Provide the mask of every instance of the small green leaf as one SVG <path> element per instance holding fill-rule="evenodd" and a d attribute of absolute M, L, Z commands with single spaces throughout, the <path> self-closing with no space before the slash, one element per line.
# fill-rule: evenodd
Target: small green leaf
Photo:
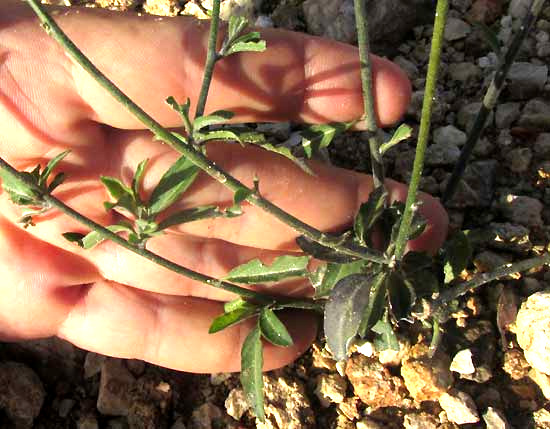
<path fill-rule="evenodd" d="M 368 303 L 371 285 L 373 277 L 370 275 L 354 274 L 340 280 L 332 290 L 328 301 L 325 307 L 324 324 L 324 329 L 328 345 L 334 356 L 338 361 L 342 361 L 346 359 L 348 350 L 352 341 L 357 334 L 365 309 Z"/>
<path fill-rule="evenodd" d="M 336 136 L 344 132 L 356 123 L 356 121 L 351 122 L 322 124 L 316 124 L 308 127 L 300 132 L 302 139 L 302 146 L 308 158 L 310 158 L 321 149 L 328 147 Z"/>
<path fill-rule="evenodd" d="M 243 30 L 247 27 L 248 23 L 248 19 L 242 16 L 235 15 L 231 15 L 229 21 L 227 39 L 229 40 L 233 40 L 241 34 Z"/>
<path fill-rule="evenodd" d="M 240 52 L 264 52 L 267 46 L 265 40 L 253 41 L 248 42 L 236 40 L 224 53 L 224 56 L 228 56 Z"/>
<path fill-rule="evenodd" d="M 85 249 L 90 249 L 96 246 L 105 240 L 104 236 L 99 232 L 93 231 L 77 240 L 78 235 L 83 235 L 76 233 L 64 233 L 63 236 L 68 240 L 77 243 L 81 247 Z M 122 232 L 131 232 L 132 230 L 125 225 L 111 225 L 106 227 L 110 231 L 115 233 Z"/>
<path fill-rule="evenodd" d="M 439 282 L 437 278 L 433 273 L 428 270 L 419 270 L 404 277 L 404 281 L 413 289 L 417 297 L 418 298 L 431 297 L 435 293 L 439 292 Z"/>
<path fill-rule="evenodd" d="M 2 188 L 10 195 L 10 199 L 17 205 L 29 205 L 35 203 L 39 197 L 31 188 L 31 187 L 19 179 L 13 176 L 4 169 L 0 169 L 0 177 L 2 180 Z"/>
<path fill-rule="evenodd" d="M 246 303 L 247 304 L 225 313 L 215 318 L 211 325 L 209 329 L 209 333 L 212 334 L 220 331 L 230 326 L 234 325 L 243 321 L 253 316 L 258 313 L 258 309 L 254 306 L 252 304 Z"/>
<path fill-rule="evenodd" d="M 399 343 L 392 326 L 389 320 L 389 316 L 387 310 L 383 317 L 373 326 L 371 330 L 377 334 L 375 337 L 373 342 L 375 346 L 376 350 L 380 351 L 387 350 L 392 350 L 399 351 Z"/>
<path fill-rule="evenodd" d="M 276 146 L 270 143 L 261 143 L 255 145 L 259 146 L 268 151 L 276 153 L 285 157 L 291 161 L 305 172 L 310 175 L 314 175 L 313 171 L 310 168 L 304 160 L 300 158 L 295 156 L 289 148 L 285 146 Z"/>
<path fill-rule="evenodd" d="M 395 132 L 390 140 L 380 145 L 379 151 L 381 155 L 382 155 L 390 149 L 401 142 L 411 137 L 413 130 L 410 126 L 406 124 L 401 124 Z"/>
<path fill-rule="evenodd" d="M 208 126 L 215 125 L 223 124 L 234 117 L 234 113 L 230 111 L 220 110 L 207 115 L 196 118 L 193 123 L 193 128 L 194 132 L 197 132 Z"/>
<path fill-rule="evenodd" d="M 402 277 L 397 272 L 391 272 L 386 278 L 386 287 L 388 291 L 391 312 L 396 321 L 405 320 L 410 320 L 410 315 L 412 307 L 417 299 L 416 294 L 410 283 L 404 281 Z"/>
<path fill-rule="evenodd" d="M 249 196 L 253 194 L 253 191 L 247 188 L 243 187 L 236 190 L 234 194 L 233 201 L 235 205 L 240 204 L 246 200 Z"/>
<path fill-rule="evenodd" d="M 432 268 L 433 264 L 433 258 L 428 254 L 424 252 L 410 251 L 403 256 L 401 264 L 401 269 L 408 275 L 424 270 L 428 270 Z"/>
<path fill-rule="evenodd" d="M 370 243 L 370 237 L 374 226 L 379 217 L 381 216 L 384 210 L 387 197 L 388 194 L 383 185 L 377 188 L 370 194 L 367 202 L 362 204 L 354 220 L 354 230 L 357 240 L 364 245 Z"/>
<path fill-rule="evenodd" d="M 344 254 L 333 249 L 319 244 L 304 236 L 301 236 L 296 239 L 296 242 L 301 249 L 306 253 L 318 259 L 329 262 L 340 263 L 347 263 L 357 261 L 359 258 Z M 348 246 L 353 247 L 352 243 L 346 243 Z"/>
<path fill-rule="evenodd" d="M 65 173 L 61 172 L 57 174 L 56 174 L 53 179 L 50 183 L 47 189 L 49 193 L 53 192 L 57 187 L 63 183 L 66 177 Z"/>
<path fill-rule="evenodd" d="M 139 201 L 139 192 L 141 185 L 144 173 L 149 159 L 145 159 L 139 163 L 134 174 L 134 176 L 132 182 L 132 190 L 134 194 L 136 200 Z"/>
<path fill-rule="evenodd" d="M 190 123 L 189 112 L 191 103 L 189 98 L 187 98 L 186 102 L 180 105 L 172 95 L 166 99 L 166 103 L 174 110 L 180 115 L 183 120 L 184 124 Z"/>
<path fill-rule="evenodd" d="M 82 240 L 85 236 L 85 234 L 74 232 L 67 232 L 62 234 L 63 237 L 68 241 L 76 244 L 82 247 Z"/>
<path fill-rule="evenodd" d="M 172 226 L 210 218 L 222 217 L 223 213 L 215 206 L 203 206 L 177 212 L 171 215 L 167 218 L 158 224 L 158 230 L 161 231 Z"/>
<path fill-rule="evenodd" d="M 273 310 L 265 306 L 260 313 L 259 324 L 263 337 L 276 346 L 287 347 L 293 345 L 293 340 L 285 326 L 277 316 Z"/>
<path fill-rule="evenodd" d="M 182 156 L 166 171 L 153 191 L 149 199 L 148 205 L 151 215 L 157 215 L 175 203 L 191 185 L 199 173 L 199 168 L 192 163 L 188 158 Z"/>
<path fill-rule="evenodd" d="M 53 158 L 47 163 L 46 167 L 40 176 L 39 181 L 39 185 L 42 186 L 46 185 L 48 179 L 53 170 L 61 160 L 62 160 L 70 153 L 70 149 L 62 152 Z"/>
<path fill-rule="evenodd" d="M 369 331 L 383 316 L 384 312 L 386 309 L 386 294 L 387 290 L 386 283 L 387 273 L 381 271 L 373 280 L 369 296 L 369 302 L 365 309 L 358 332 L 360 337 L 364 338 Z"/>
<path fill-rule="evenodd" d="M 445 285 L 451 282 L 456 278 L 457 278 L 468 265 L 472 255 L 472 250 L 468 238 L 464 232 L 461 231 L 456 233 L 446 245 L 444 249 L 444 261 Z"/>
<path fill-rule="evenodd" d="M 241 371 L 240 380 L 247 399 L 253 410 L 254 414 L 261 422 L 265 422 L 262 367 L 263 369 L 263 357 L 260 327 L 257 325 L 248 335 L 243 344 L 241 352 Z"/>
<path fill-rule="evenodd" d="M 279 281 L 286 278 L 297 277 L 308 275 L 307 266 L 309 262 L 309 257 L 305 256 L 281 256 L 276 258 L 271 265 L 265 265 L 258 259 L 252 260 L 231 270 L 224 280 L 238 283 L 251 284 Z"/>
<path fill-rule="evenodd" d="M 338 263 L 329 263 L 325 266 L 325 272 L 321 282 L 317 288 L 315 288 L 315 298 L 320 298 L 328 296 L 335 285 L 339 280 L 352 274 L 356 274 L 361 273 L 366 264 L 365 261 L 359 260 L 354 262 L 340 264 Z"/>
<path fill-rule="evenodd" d="M 237 299 L 227 302 L 224 305 L 224 312 L 227 313 L 231 312 L 238 309 L 245 308 L 255 308 L 257 307 L 253 304 L 247 301 L 242 298 L 237 298 Z"/>
<path fill-rule="evenodd" d="M 107 189 L 109 193 L 114 200 L 118 200 L 126 196 L 133 200 L 133 193 L 131 189 L 127 186 L 120 180 L 116 178 L 107 176 L 101 176 L 100 179 L 101 181 Z"/>

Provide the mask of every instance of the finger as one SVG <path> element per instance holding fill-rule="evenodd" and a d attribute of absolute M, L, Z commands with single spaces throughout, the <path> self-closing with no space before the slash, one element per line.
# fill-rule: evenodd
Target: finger
<path fill-rule="evenodd" d="M 244 53 L 224 59 L 215 70 L 206 112 L 222 108 L 237 111 L 236 121 L 269 121 L 290 120 L 312 122 L 343 121 L 358 119 L 362 114 L 362 100 L 357 48 L 305 35 L 280 30 L 262 29 L 262 36 L 267 40 L 268 50 L 264 53 Z M 188 18 L 160 18 L 131 14 L 114 14 L 104 10 L 71 8 L 55 15 L 60 25 L 75 42 L 107 76 L 151 115 L 166 126 L 179 126 L 182 120 L 163 102 L 170 94 L 182 101 L 188 96 L 195 107 L 202 79 L 207 40 L 208 25 Z M 87 75 L 80 67 L 75 65 L 36 23 L 29 11 L 22 6 L 12 5 L 13 10 L 1 23 L 4 57 L 4 65 L 1 76 L 4 112 L 17 121 L 11 127 L 23 127 L 31 130 L 30 136 L 75 144 L 92 143 L 102 136 L 89 120 L 127 129 L 143 127 Z M 374 90 L 378 120 L 383 124 L 393 123 L 404 113 L 410 97 L 410 85 L 403 72 L 389 61 L 373 56 Z"/>
<path fill-rule="evenodd" d="M 223 312 L 223 305 L 211 301 L 194 298 L 161 296 L 107 282 L 97 282 L 89 288 L 87 292 L 73 307 L 69 315 L 59 328 L 58 335 L 82 348 L 111 356 L 140 359 L 162 366 L 189 372 L 204 373 L 238 371 L 240 367 L 240 351 L 243 341 L 255 322 L 251 320 L 208 336 L 208 329 L 214 318 Z M 314 338 L 316 330 L 316 322 L 311 314 L 294 312 L 286 317 L 285 321 L 295 343 L 286 349 L 264 343 L 264 370 L 281 367 L 296 359 L 309 345 Z"/>
<path fill-rule="evenodd" d="M 208 146 L 208 155 L 216 164 L 251 188 L 254 178 L 259 178 L 260 195 L 302 221 L 322 231 L 339 231 L 350 226 L 361 204 L 366 201 L 373 188 L 372 178 L 366 175 L 314 162 L 309 164 L 315 172 L 315 176 L 309 175 L 283 157 L 254 147 L 242 148 L 237 144 L 213 143 Z M 244 203 L 244 215 L 231 219 L 214 219 L 196 222 L 178 227 L 179 231 L 204 237 L 220 239 L 242 245 L 275 250 L 296 249 L 294 241 L 298 233 L 262 209 Z M 150 192 L 161 176 L 177 158 L 171 151 L 158 148 L 145 133 L 137 133 L 133 135 L 125 134 L 121 141 L 121 157 L 119 171 L 129 179 L 128 173 L 142 160 L 150 157 L 152 161 L 145 177 L 144 185 L 146 193 Z M 446 234 L 448 221 L 446 213 L 437 199 L 420 192 L 419 197 L 423 204 L 422 213 L 428 221 L 428 227 L 424 235 L 410 245 L 416 248 L 426 246 L 425 250 L 436 250 L 442 243 Z M 226 207 L 232 204 L 233 193 L 223 185 L 201 173 L 177 209 L 212 204 Z M 406 199 L 407 186 L 387 179 L 386 184 L 390 201 Z"/>

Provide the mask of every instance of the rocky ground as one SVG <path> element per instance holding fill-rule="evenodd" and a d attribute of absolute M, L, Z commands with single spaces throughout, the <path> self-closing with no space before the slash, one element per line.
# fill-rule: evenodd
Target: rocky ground
<path fill-rule="evenodd" d="M 432 359 L 428 357 L 424 331 L 416 325 L 400 331 L 401 352 L 376 351 L 370 343 L 361 344 L 351 358 L 343 378 L 320 340 L 294 365 L 265 375 L 268 423 L 256 425 L 244 402 L 237 375 L 221 374 L 202 376 L 171 371 L 138 361 L 125 361 L 87 353 L 57 339 L 0 345 L 0 428 L 150 428 L 193 429 L 228 428 L 417 429 L 486 428 L 495 429 L 550 428 L 550 312 L 550 271 L 539 269 L 496 282 L 460 301 L 446 324 L 443 345 Z M 550 59 L 550 7 L 548 3 L 511 71 L 508 85 L 469 166 L 462 186 L 450 206 L 452 229 L 469 229 L 476 245 L 472 272 L 481 271 L 543 252 L 550 236 L 550 85 L 548 66 Z M 423 190 L 439 196 L 458 157 L 487 82 L 497 61 L 475 20 L 497 29 L 499 43 L 508 43 L 530 0 L 452 0 L 433 124 L 433 137 L 427 155 Z M 375 51 L 393 58 L 410 76 L 414 89 L 413 101 L 405 121 L 417 128 L 431 32 L 430 0 L 386 0 L 370 3 Z M 223 14 L 240 13 L 249 16 L 258 26 L 277 26 L 355 43 L 352 0 L 225 0 Z M 170 0 L 63 0 L 56 3 L 127 9 L 162 15 L 203 14 L 193 2 Z M 360 135 L 339 138 L 330 151 L 332 162 L 364 172 L 368 155 Z M 388 173 L 397 180 L 408 181 L 415 150 L 412 143 L 397 146 L 388 154 Z M 290 124 L 279 128 L 284 137 L 294 129 Z"/>

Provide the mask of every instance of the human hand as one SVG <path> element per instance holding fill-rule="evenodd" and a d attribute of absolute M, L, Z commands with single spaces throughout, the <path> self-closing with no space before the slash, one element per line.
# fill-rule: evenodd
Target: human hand
<path fill-rule="evenodd" d="M 232 298 L 229 294 L 176 275 L 108 242 L 86 252 L 67 242 L 60 234 L 69 231 L 86 231 L 74 221 L 54 210 L 35 219 L 36 226 L 24 230 L 16 223 L 21 211 L 3 193 L 0 197 L 0 271 L 4 279 L 0 287 L 0 338 L 16 340 L 57 335 L 83 348 L 112 356 L 141 359 L 163 366 L 193 372 L 238 371 L 240 364 L 240 347 L 251 325 L 246 322 L 213 335 L 206 334 L 213 318 L 222 312 L 222 302 Z M 150 158 L 143 189 L 147 193 L 179 155 L 154 140 L 137 121 L 64 54 L 61 48 L 44 33 L 28 8 L 19 2 L 5 1 L 0 16 L 0 149 L 2 157 L 21 170 L 45 163 L 62 150 L 72 149 L 59 168 L 69 177 L 54 195 L 102 225 L 114 224 L 120 215 L 104 211 L 101 202 L 109 199 L 98 179 L 100 174 L 128 178 L 139 162 Z M 236 122 L 292 120 L 306 122 L 346 121 L 361 117 L 362 105 L 357 52 L 353 47 L 294 33 L 275 30 L 261 30 L 269 48 L 262 54 L 240 54 L 222 61 L 216 69 L 206 112 L 224 108 L 236 112 Z M 63 29 L 106 75 L 165 127 L 178 127 L 180 118 L 163 102 L 170 95 L 196 103 L 202 77 L 208 26 L 187 18 L 165 19 L 111 13 L 94 9 L 58 9 L 57 19 Z M 317 177 L 307 175 L 286 160 L 256 148 L 242 148 L 234 144 L 210 143 L 208 157 L 248 186 L 258 176 L 262 195 L 298 218 L 324 231 L 337 230 L 350 224 L 359 205 L 368 198 L 373 183 L 368 176 L 312 162 Z M 257 257 L 267 262 L 289 250 L 295 250 L 295 232 L 261 210 L 245 204 L 243 216 L 232 219 L 215 219 L 187 224 L 150 241 L 147 248 L 179 264 L 214 277 L 221 277 L 235 266 Z M 408 104 L 411 89 L 404 75 L 388 61 L 374 58 L 375 97 L 379 123 L 388 125 L 399 119 Z M 286 318 L 295 345 L 284 349 L 265 344 L 264 369 L 277 368 L 295 359 L 312 341 L 316 328 L 312 315 L 294 312 Z M 448 221 L 443 208 L 432 198 L 423 194 L 422 214 L 430 221 L 426 232 L 408 246 L 414 249 L 437 250 L 444 238 Z M 180 208 L 208 204 L 225 205 L 233 199 L 231 192 L 202 173 L 180 203 Z M 305 283 L 280 285 L 277 292 L 298 295 L 308 293 Z M 407 188 L 395 182 L 387 181 L 391 199 L 404 199 Z"/>

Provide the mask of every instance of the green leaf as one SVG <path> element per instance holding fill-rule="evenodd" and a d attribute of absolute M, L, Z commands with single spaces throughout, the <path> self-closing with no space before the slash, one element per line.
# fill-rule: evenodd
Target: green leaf
<path fill-rule="evenodd" d="M 302 146 L 307 157 L 310 158 L 321 149 L 328 147 L 336 136 L 344 132 L 356 123 L 356 121 L 350 122 L 323 124 L 318 124 L 310 126 L 300 132 L 302 139 Z"/>
<path fill-rule="evenodd" d="M 386 294 L 387 290 L 386 285 L 386 281 L 387 273 L 381 271 L 373 280 L 369 296 L 369 301 L 362 318 L 358 333 L 361 338 L 364 338 L 369 331 L 383 316 L 386 309 Z"/>
<path fill-rule="evenodd" d="M 53 158 L 47 163 L 46 167 L 40 176 L 39 183 L 40 186 L 44 186 L 47 182 L 47 180 L 55 167 L 56 167 L 58 163 L 66 157 L 70 152 L 70 150 L 67 150 L 62 152 Z"/>
<path fill-rule="evenodd" d="M 229 21 L 227 39 L 229 40 L 233 40 L 241 34 L 243 30 L 247 27 L 248 23 L 248 19 L 242 16 L 231 15 Z"/>
<path fill-rule="evenodd" d="M 165 100 L 168 105 L 179 114 L 185 123 L 190 123 L 189 112 L 191 103 L 189 98 L 187 98 L 186 102 L 180 105 L 172 95 Z"/>
<path fill-rule="evenodd" d="M 215 206 L 203 206 L 177 212 L 171 215 L 167 218 L 158 224 L 158 230 L 161 231 L 172 226 L 210 218 L 222 217 L 223 213 Z"/>
<path fill-rule="evenodd" d="M 227 129 L 219 129 L 221 130 L 216 130 L 205 132 L 207 133 L 196 132 L 193 134 L 194 140 L 195 138 L 196 143 L 202 143 L 213 140 L 227 140 L 241 142 L 241 140 L 238 133 L 234 131 Z"/>
<path fill-rule="evenodd" d="M 399 343 L 392 326 L 389 320 L 389 316 L 387 310 L 383 317 L 372 327 L 372 331 L 377 334 L 375 337 L 373 342 L 375 346 L 376 350 L 380 351 L 387 350 L 392 350 L 399 351 Z"/>
<path fill-rule="evenodd" d="M 287 347 L 293 344 L 292 338 L 284 325 L 271 308 L 264 307 L 260 313 L 259 324 L 263 337 L 276 346 Z"/>
<path fill-rule="evenodd" d="M 332 290 L 329 298 L 325 307 L 324 324 L 324 329 L 328 345 L 334 356 L 338 361 L 342 361 L 346 359 L 348 350 L 352 341 L 357 334 L 365 309 L 368 303 L 371 285 L 373 277 L 370 275 L 354 274 L 340 280 Z"/>
<path fill-rule="evenodd" d="M 57 174 L 56 174 L 53 179 L 50 183 L 47 189 L 49 193 L 53 192 L 57 187 L 63 183 L 66 177 L 65 173 L 61 172 Z"/>
<path fill-rule="evenodd" d="M 13 203 L 20 205 L 29 205 L 35 203 L 39 197 L 31 187 L 3 169 L 0 169 L 0 177 L 2 180 L 2 187 L 9 195 Z"/>
<path fill-rule="evenodd" d="M 149 159 L 145 159 L 139 163 L 134 174 L 134 176 L 132 182 L 132 190 L 134 194 L 136 201 L 140 201 L 139 193 L 144 173 Z"/>
<path fill-rule="evenodd" d="M 301 236 L 296 239 L 296 242 L 301 249 L 306 253 L 318 259 L 329 262 L 340 263 L 347 263 L 357 261 L 359 258 L 339 252 L 329 247 L 324 246 L 317 243 L 304 236 Z M 349 247 L 355 247 L 350 243 L 346 243 Z"/>
<path fill-rule="evenodd" d="M 412 307 L 417 299 L 416 294 L 410 283 L 405 282 L 399 274 L 395 272 L 391 272 L 386 279 L 386 287 L 388 291 L 391 312 L 393 316 L 397 321 L 404 320 L 410 320 L 410 315 Z"/>
<path fill-rule="evenodd" d="M 237 299 L 227 302 L 224 305 L 224 313 L 228 313 L 235 310 L 243 308 L 256 308 L 256 305 L 253 304 L 247 301 L 242 298 L 237 298 Z"/>
<path fill-rule="evenodd" d="M 289 148 L 285 146 L 274 146 L 273 144 L 265 142 L 267 143 L 261 143 L 255 145 L 259 146 L 268 151 L 276 153 L 285 157 L 290 160 L 305 172 L 310 175 L 314 175 L 313 171 L 310 168 L 304 160 L 300 158 L 295 156 Z"/>
<path fill-rule="evenodd" d="M 336 283 L 343 278 L 353 274 L 361 273 L 366 264 L 365 261 L 359 260 L 357 261 L 343 264 L 335 263 L 329 263 L 325 266 L 325 272 L 321 282 L 317 288 L 315 288 L 315 298 L 320 298 L 328 296 Z"/>
<path fill-rule="evenodd" d="M 99 232 L 93 231 L 85 235 L 81 234 L 72 232 L 62 234 L 64 238 L 79 245 L 81 247 L 85 249 L 90 249 L 96 246 L 105 240 L 104 236 Z M 132 232 L 131 228 L 125 225 L 111 225 L 106 227 L 110 231 L 115 233 L 122 232 Z"/>
<path fill-rule="evenodd" d="M 281 256 L 276 258 L 271 265 L 265 265 L 258 259 L 252 260 L 231 270 L 224 280 L 238 283 L 251 284 L 279 281 L 286 278 L 295 277 L 301 277 L 308 274 L 307 267 L 310 258 L 306 256 Z"/>
<path fill-rule="evenodd" d="M 437 278 L 433 273 L 428 270 L 420 270 L 415 272 L 404 277 L 404 281 L 413 289 L 417 297 L 417 298 L 430 297 L 435 293 L 439 292 L 439 282 Z"/>
<path fill-rule="evenodd" d="M 253 410 L 254 414 L 261 422 L 265 421 L 262 369 L 263 367 L 263 358 L 260 327 L 257 325 L 248 335 L 243 344 L 241 352 L 241 373 L 240 378 L 243 389 L 247 399 Z"/>
<path fill-rule="evenodd" d="M 85 234 L 74 232 L 67 232 L 62 234 L 63 237 L 68 241 L 76 244 L 82 247 L 82 240 L 85 236 Z"/>
<path fill-rule="evenodd" d="M 472 250 L 468 238 L 464 232 L 460 231 L 453 236 L 449 242 L 445 245 L 444 252 L 444 261 L 445 285 L 451 282 L 456 278 L 457 278 L 468 265 L 472 255 Z"/>
<path fill-rule="evenodd" d="M 193 129 L 195 133 L 206 127 L 213 125 L 224 124 L 229 120 L 234 117 L 234 113 L 230 111 L 220 110 L 207 115 L 196 118 L 193 123 Z"/>
<path fill-rule="evenodd" d="M 212 334 L 220 331 L 230 326 L 234 325 L 243 321 L 253 316 L 258 313 L 257 307 L 251 304 L 247 303 L 244 306 L 238 307 L 231 311 L 227 311 L 223 314 L 215 318 L 211 325 L 209 329 L 209 333 Z"/>
<path fill-rule="evenodd" d="M 252 41 L 246 42 L 237 40 L 224 52 L 224 56 L 228 56 L 240 52 L 264 52 L 266 49 L 266 40 Z"/>
<path fill-rule="evenodd" d="M 391 139 L 380 146 L 379 151 L 381 155 L 382 155 L 390 149 L 401 142 L 408 139 L 412 136 L 413 128 L 406 124 L 401 124 L 398 128 L 394 133 Z"/>
<path fill-rule="evenodd" d="M 101 176 L 100 179 L 101 181 L 107 189 L 109 193 L 114 200 L 119 200 L 126 196 L 133 200 L 134 198 L 132 190 L 127 186 L 120 180 L 116 178 L 107 176 Z"/>
<path fill-rule="evenodd" d="M 383 212 L 385 207 L 386 199 L 388 194 L 384 186 L 380 186 L 371 193 L 367 202 L 362 204 L 354 220 L 354 230 L 356 238 L 361 244 L 365 245 L 370 242 L 370 238 L 374 225 Z"/>
<path fill-rule="evenodd" d="M 182 156 L 170 167 L 162 177 L 150 196 L 148 204 L 149 209 L 152 216 L 159 214 L 177 201 L 193 182 L 199 173 L 199 168 L 192 163 L 188 158 Z"/>

